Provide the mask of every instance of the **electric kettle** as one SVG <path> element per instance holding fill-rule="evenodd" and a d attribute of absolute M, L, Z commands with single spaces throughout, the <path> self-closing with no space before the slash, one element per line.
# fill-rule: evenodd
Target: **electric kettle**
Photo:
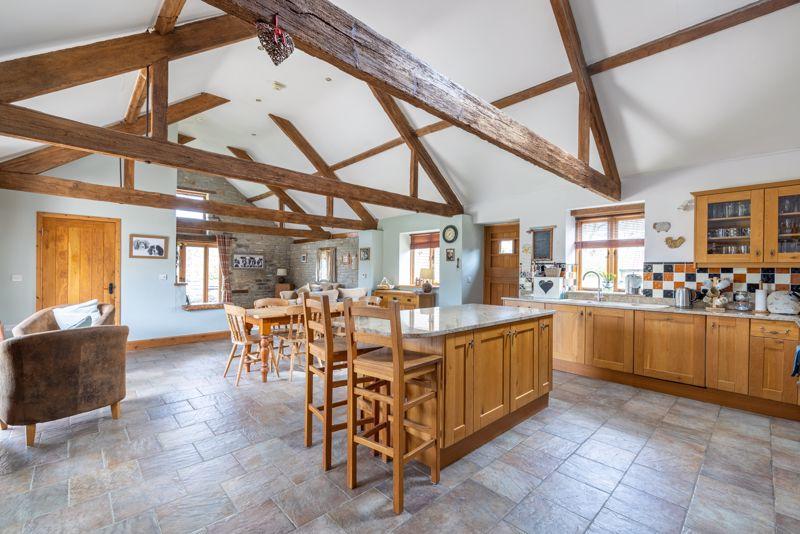
<path fill-rule="evenodd" d="M 678 308 L 692 308 L 693 303 L 697 300 L 696 291 L 684 287 L 682 288 L 675 289 L 674 294 L 675 306 Z"/>

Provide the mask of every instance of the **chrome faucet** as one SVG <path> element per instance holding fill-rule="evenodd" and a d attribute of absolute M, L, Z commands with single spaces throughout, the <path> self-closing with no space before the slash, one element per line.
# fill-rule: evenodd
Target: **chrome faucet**
<path fill-rule="evenodd" d="M 597 284 L 598 286 L 596 298 L 597 298 L 597 301 L 602 301 L 603 297 L 602 296 L 602 287 L 601 276 L 595 271 L 587 271 L 584 275 L 582 279 L 585 280 L 588 275 L 595 275 L 597 278 Z"/>

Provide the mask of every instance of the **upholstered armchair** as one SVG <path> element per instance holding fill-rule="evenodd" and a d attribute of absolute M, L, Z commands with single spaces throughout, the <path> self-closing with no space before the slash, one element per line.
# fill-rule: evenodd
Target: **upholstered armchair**
<path fill-rule="evenodd" d="M 39 312 L 13 329 L 15 336 L 0 343 L 0 427 L 4 430 L 10 425 L 26 426 L 27 445 L 33 447 L 35 440 L 36 424 L 51 421 L 110 406 L 112 417 L 116 419 L 120 416 L 119 403 L 126 396 L 125 359 L 128 327 L 104 325 L 60 331 L 57 326 L 49 330 L 31 331 L 51 325 L 46 313 Z M 114 306 L 110 306 L 110 321 L 113 322 Z M 108 310 L 100 310 L 108 316 Z"/>
<path fill-rule="evenodd" d="M 55 306 L 53 307 L 45 308 L 36 312 L 15 326 L 12 330 L 13 336 L 19 336 L 27 334 L 44 332 L 48 331 L 59 330 L 59 327 L 56 321 L 52 310 L 64 306 Z M 115 317 L 115 307 L 111 304 L 98 304 L 98 311 L 101 313 L 98 325 L 114 325 Z"/>

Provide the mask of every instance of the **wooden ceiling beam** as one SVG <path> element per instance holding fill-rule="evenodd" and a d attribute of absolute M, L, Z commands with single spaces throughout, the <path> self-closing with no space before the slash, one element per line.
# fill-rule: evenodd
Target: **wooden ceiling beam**
<path fill-rule="evenodd" d="M 232 204 L 209 200 L 179 197 L 174 195 L 138 190 L 130 190 L 112 186 L 99 185 L 81 181 L 64 179 L 42 175 L 0 171 L 0 188 L 56 196 L 134 205 L 161 209 L 182 210 L 258 220 L 299 224 L 309 224 L 361 230 L 368 229 L 362 221 L 354 219 L 332 218 L 322 216 L 280 211 L 250 206 Z"/>
<path fill-rule="evenodd" d="M 620 199 L 620 183 L 593 169 L 567 152 L 536 134 L 522 124 L 436 71 L 429 65 L 395 43 L 379 34 L 327 0 L 306 0 L 299 2 L 280 0 L 205 0 L 210 4 L 251 24 L 278 15 L 282 26 L 292 37 L 296 47 L 391 95 L 406 101 L 533 164 L 609 199 Z"/>
<path fill-rule="evenodd" d="M 551 5 L 568 59 L 570 63 L 581 97 L 588 106 L 589 119 L 591 123 L 591 129 L 595 136 L 596 143 L 605 174 L 619 183 L 619 175 L 612 149 L 610 138 L 607 131 L 595 89 L 591 77 L 588 72 L 580 38 L 571 7 L 568 0 L 551 0 Z M 588 161 L 588 152 L 584 152 L 587 159 L 581 158 L 584 162 Z M 585 151 L 585 142 L 583 147 Z"/>
<path fill-rule="evenodd" d="M 167 119 L 168 97 L 169 63 L 166 59 L 162 59 L 152 64 L 149 68 L 150 78 L 150 103 L 151 109 L 149 115 L 150 122 L 149 127 L 149 133 L 150 137 L 160 140 L 166 140 L 168 135 L 168 123 Z"/>
<path fill-rule="evenodd" d="M 50 146 L 35 150 L 5 161 L 0 162 L 0 170 L 37 174 L 44 172 L 88 156 L 90 152 L 55 146 Z M 229 102 L 227 99 L 208 93 L 203 93 L 172 104 L 167 108 L 167 123 L 172 124 Z M 146 116 L 142 114 L 132 124 L 122 121 L 106 126 L 110 130 L 138 135 L 145 135 L 147 128 Z"/>
<path fill-rule="evenodd" d="M 143 33 L 101 41 L 86 45 L 0 62 L 0 102 L 14 102 L 144 68 L 162 59 L 174 60 L 251 38 L 255 35 L 253 26 L 244 23 L 234 17 L 226 15 L 178 26 L 170 34 Z"/>
<path fill-rule="evenodd" d="M 270 117 L 281 130 L 303 154 L 312 164 L 318 173 L 322 176 L 329 179 L 340 181 L 340 179 L 308 141 L 294 125 L 291 121 L 273 114 L 269 114 Z M 361 219 L 377 228 L 377 222 L 370 212 L 365 208 L 361 202 L 349 199 L 345 199 L 348 205 Z M 326 204 L 326 210 L 332 213 L 333 207 L 333 197 L 329 195 Z"/>
<path fill-rule="evenodd" d="M 137 120 L 146 99 L 147 91 L 147 85 L 148 69 L 144 68 L 139 70 L 134 86 L 127 110 L 123 120 L 126 124 L 131 124 Z"/>
<path fill-rule="evenodd" d="M 593 75 L 613 69 L 710 35 L 799 3 L 800 0 L 759 0 L 735 10 L 614 55 L 589 65 L 586 69 Z M 576 80 L 571 73 L 567 73 L 491 102 L 496 107 L 502 109 L 528 100 L 554 90 L 567 86 Z M 336 171 L 365 160 L 403 144 L 403 139 L 399 137 L 331 165 L 332 170 Z M 416 134 L 420 137 L 444 130 L 453 126 L 447 121 L 442 120 L 417 129 Z"/>
<path fill-rule="evenodd" d="M 448 216 L 455 214 L 453 208 L 446 204 L 420 199 L 414 199 L 405 195 L 359 185 L 337 181 L 300 172 L 179 145 L 174 143 L 132 135 L 86 124 L 9 104 L 0 104 L 0 134 L 96 153 L 120 157 L 227 178 L 231 178 L 317 194 L 360 200 L 365 202 L 408 210 Z"/>
<path fill-rule="evenodd" d="M 590 106 L 588 99 L 585 95 L 579 95 L 578 126 L 578 158 L 589 164 L 590 158 L 590 141 L 591 115 Z"/>
<path fill-rule="evenodd" d="M 418 178 L 419 164 L 416 153 L 413 149 L 410 152 L 409 186 L 409 194 L 411 197 L 418 198 L 419 194 L 419 182 Z"/>
<path fill-rule="evenodd" d="M 164 35 L 170 33 L 174 30 L 178 18 L 185 4 L 186 0 L 163 0 L 158 16 L 154 25 L 154 29 L 157 34 Z"/>
<path fill-rule="evenodd" d="M 256 201 L 262 200 L 276 195 L 273 191 L 266 191 L 265 193 L 261 193 L 261 194 L 250 197 L 249 196 L 246 200 L 251 203 L 258 202 Z"/>
<path fill-rule="evenodd" d="M 177 140 L 179 144 L 183 145 L 191 142 L 195 140 L 197 138 L 187 135 L 183 134 L 179 132 L 177 135 Z"/>
<path fill-rule="evenodd" d="M 324 231 L 320 232 L 315 230 L 302 229 L 298 228 L 284 228 L 268 226 L 262 226 L 227 222 L 192 219 L 188 218 L 176 217 L 176 224 L 178 232 L 187 231 L 209 230 L 221 232 L 259 234 L 260 235 L 283 236 L 302 238 L 319 239 L 326 239 L 330 238 L 330 233 Z"/>
<path fill-rule="evenodd" d="M 427 175 L 442 197 L 448 204 L 457 208 L 463 213 L 463 206 L 426 148 L 417 135 L 403 112 L 392 96 L 371 86 L 373 94 L 413 155 L 425 171 Z"/>
<path fill-rule="evenodd" d="M 284 206 L 288 206 L 292 211 L 299 213 L 307 213 L 283 188 L 273 186 L 269 192 L 270 194 L 274 194 L 279 200 L 279 210 L 284 211 Z M 254 160 L 247 150 L 236 147 L 227 146 L 228 150 L 232 152 L 237 157 L 244 160 L 254 162 Z M 319 232 L 324 231 L 320 226 L 311 226 L 312 229 Z M 327 215 L 332 217 L 332 214 Z M 252 197 L 258 199 L 257 197 Z"/>

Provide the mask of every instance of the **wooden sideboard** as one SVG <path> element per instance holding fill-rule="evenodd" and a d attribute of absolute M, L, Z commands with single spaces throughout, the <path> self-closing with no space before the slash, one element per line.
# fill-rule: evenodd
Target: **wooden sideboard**
<path fill-rule="evenodd" d="M 378 289 L 373 291 L 373 295 L 381 297 L 381 305 L 385 307 L 391 302 L 399 302 L 401 309 L 413 309 L 433 307 L 436 305 L 435 300 L 435 293 L 422 293 L 410 290 L 401 290 L 397 289 L 389 290 Z"/>

